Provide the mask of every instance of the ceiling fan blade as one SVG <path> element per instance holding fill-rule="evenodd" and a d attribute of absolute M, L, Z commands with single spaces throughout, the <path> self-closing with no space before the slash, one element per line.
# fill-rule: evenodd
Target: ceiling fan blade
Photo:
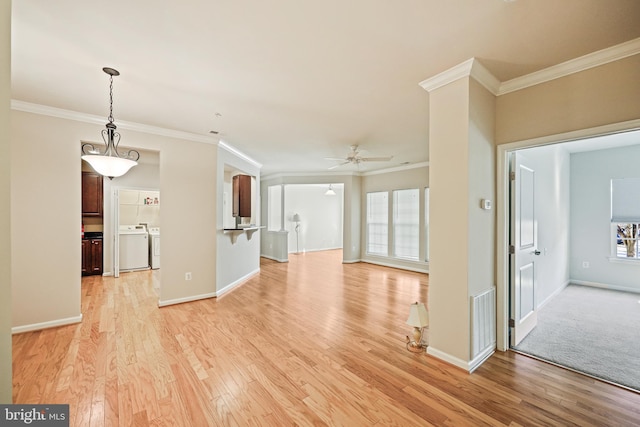
<path fill-rule="evenodd" d="M 331 170 L 347 164 L 351 162 L 347 161 L 345 161 L 345 162 L 329 167 L 328 170 Z"/>
<path fill-rule="evenodd" d="M 337 161 L 344 161 L 347 159 L 343 158 L 338 158 L 328 157 L 323 158 L 326 160 Z"/>
<path fill-rule="evenodd" d="M 390 156 L 388 157 L 368 157 L 360 158 L 361 161 L 390 161 L 393 157 L 394 156 Z"/>

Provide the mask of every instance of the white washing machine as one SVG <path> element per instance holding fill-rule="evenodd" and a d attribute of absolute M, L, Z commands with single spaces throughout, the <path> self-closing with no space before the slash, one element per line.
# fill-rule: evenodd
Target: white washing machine
<path fill-rule="evenodd" d="M 119 231 L 119 267 L 120 271 L 129 271 L 145 269 L 149 269 L 149 252 L 148 233 L 144 225 L 121 225 Z"/>
<path fill-rule="evenodd" d="M 148 229 L 149 239 L 149 250 L 150 264 L 152 269 L 160 269 L 160 227 L 151 227 Z"/>

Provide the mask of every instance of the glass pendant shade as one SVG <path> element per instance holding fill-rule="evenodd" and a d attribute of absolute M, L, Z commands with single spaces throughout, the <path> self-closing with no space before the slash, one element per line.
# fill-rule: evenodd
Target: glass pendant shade
<path fill-rule="evenodd" d="M 130 170 L 134 166 L 138 164 L 135 161 L 128 159 L 112 156 L 102 155 L 83 155 L 81 158 L 89 163 L 96 172 L 104 176 L 111 177 L 120 177 Z"/>

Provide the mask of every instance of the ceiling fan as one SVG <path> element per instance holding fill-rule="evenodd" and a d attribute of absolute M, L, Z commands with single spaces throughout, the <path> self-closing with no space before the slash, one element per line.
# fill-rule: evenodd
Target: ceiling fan
<path fill-rule="evenodd" d="M 334 169 L 347 164 L 356 164 L 358 167 L 362 162 L 381 161 L 390 161 L 394 156 L 382 157 L 362 157 L 358 149 L 358 145 L 352 145 L 349 154 L 344 158 L 333 158 L 327 157 L 326 160 L 340 161 L 341 163 L 335 165 L 328 168 L 330 170 Z"/>

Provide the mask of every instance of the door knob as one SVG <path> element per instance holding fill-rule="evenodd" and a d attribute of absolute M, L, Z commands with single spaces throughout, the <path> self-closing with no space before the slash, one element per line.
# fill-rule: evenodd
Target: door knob
<path fill-rule="evenodd" d="M 532 252 L 531 253 L 537 256 L 541 254 L 542 253 L 538 250 L 536 250 Z"/>

